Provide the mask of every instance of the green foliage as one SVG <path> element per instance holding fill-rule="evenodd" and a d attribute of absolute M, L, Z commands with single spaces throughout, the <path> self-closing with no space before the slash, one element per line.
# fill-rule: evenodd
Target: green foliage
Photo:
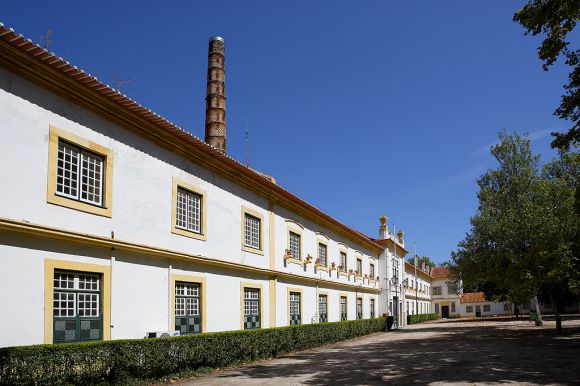
<path fill-rule="evenodd" d="M 562 96 L 561 105 L 555 110 L 555 115 L 563 119 L 570 120 L 573 124 L 572 128 L 566 133 L 552 133 L 555 137 L 551 146 L 567 151 L 571 145 L 580 145 L 580 50 L 571 49 L 567 36 L 572 32 L 580 18 L 580 0 L 531 0 L 514 15 L 514 20 L 520 23 L 526 30 L 526 34 L 539 35 L 546 35 L 538 51 L 538 56 L 544 62 L 543 67 L 545 71 L 562 56 L 566 65 L 572 68 L 569 74 L 569 82 L 563 87 L 567 92 Z"/>
<path fill-rule="evenodd" d="M 431 260 L 428 256 L 417 257 L 417 267 L 420 268 L 422 264 L 422 262 L 425 262 L 426 265 L 432 268 L 436 267 L 436 263 Z M 410 257 L 409 259 L 408 257 L 408 263 L 412 265 L 414 265 L 414 257 Z"/>
<path fill-rule="evenodd" d="M 415 324 L 431 320 L 435 320 L 439 317 L 437 313 L 431 313 L 427 314 L 407 315 L 407 324 Z"/>
<path fill-rule="evenodd" d="M 516 134 L 510 135 L 500 132 L 500 142 L 490 150 L 499 164 L 498 168 L 487 171 L 478 181 L 480 189 L 478 194 L 479 204 L 478 211 L 471 219 L 471 229 L 464 240 L 460 242 L 458 251 L 452 254 L 454 269 L 460 273 L 467 289 L 485 291 L 488 298 L 507 298 L 519 304 L 546 291 L 555 296 L 562 292 L 562 287 L 569 288 L 576 282 L 579 270 L 578 257 L 578 245 L 580 238 L 580 219 L 574 210 L 574 193 L 579 185 L 580 155 L 573 153 L 560 153 L 559 158 L 541 168 L 538 156 L 531 153 L 529 140 Z"/>
<path fill-rule="evenodd" d="M 286 327 L 200 334 L 169 338 L 106 341 L 100 342 L 12 347 L 0 349 L 0 385 L 10 385 L 95 384 L 120 384 L 142 380 L 153 380 L 179 373 L 204 369 L 215 369 L 251 361 L 279 356 L 286 353 L 310 348 L 385 330 L 385 318 L 302 325 Z"/>

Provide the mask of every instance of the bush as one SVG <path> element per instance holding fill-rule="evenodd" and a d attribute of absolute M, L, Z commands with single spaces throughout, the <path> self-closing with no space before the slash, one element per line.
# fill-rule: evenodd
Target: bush
<path fill-rule="evenodd" d="M 407 324 L 414 324 L 419 323 L 430 320 L 434 320 L 438 319 L 438 314 L 436 313 L 432 313 L 428 314 L 424 314 L 412 315 L 407 316 Z"/>
<path fill-rule="evenodd" d="M 289 352 L 307 349 L 384 330 L 386 321 L 384 317 L 372 319 L 303 325 L 276 328 L 210 333 L 169 338 L 124 340 L 64 344 L 12 347 L 0 349 L 0 385 L 31 384 L 96 384 L 101 383 L 118 384 L 132 381 L 157 379 L 175 374 L 202 369 L 215 369 L 255 360 L 279 356 Z"/>

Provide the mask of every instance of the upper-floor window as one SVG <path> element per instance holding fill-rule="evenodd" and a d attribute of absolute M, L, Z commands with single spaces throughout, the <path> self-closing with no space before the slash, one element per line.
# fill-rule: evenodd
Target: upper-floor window
<path fill-rule="evenodd" d="M 318 243 L 318 257 L 321 265 L 326 267 L 327 265 L 327 247 L 326 245 L 322 243 Z"/>
<path fill-rule="evenodd" d="M 173 183 L 173 191 L 172 232 L 184 236 L 205 240 L 205 236 L 206 232 L 205 227 L 206 207 L 204 190 L 203 191 L 192 185 L 174 178 Z"/>
<path fill-rule="evenodd" d="M 201 218 L 202 214 L 202 196 L 198 194 L 179 187 L 177 191 L 176 223 L 176 227 L 196 233 L 201 234 L 202 230 Z"/>
<path fill-rule="evenodd" d="M 260 241 L 261 227 L 261 220 L 258 218 L 247 213 L 245 213 L 245 222 L 244 226 L 245 232 L 245 245 L 257 249 L 261 249 Z"/>
<path fill-rule="evenodd" d="M 356 270 L 358 275 L 362 275 L 362 260 L 363 259 L 357 258 L 356 265 Z"/>
<path fill-rule="evenodd" d="M 297 233 L 290 231 L 289 234 L 289 249 L 291 254 L 293 258 L 297 259 L 301 259 L 301 236 Z"/>
<path fill-rule="evenodd" d="M 108 149 L 58 128 L 51 126 L 49 137 L 48 186 L 47 202 L 95 214 L 111 217 L 112 211 L 112 152 Z"/>
<path fill-rule="evenodd" d="M 441 295 L 442 293 L 441 287 L 432 287 L 433 293 L 433 295 Z"/>
<path fill-rule="evenodd" d="M 398 280 L 399 276 L 399 269 L 397 260 L 393 258 L 392 261 L 392 266 L 393 278 L 396 280 Z"/>
<path fill-rule="evenodd" d="M 370 263 L 369 266 L 369 275 L 372 280 L 375 276 L 375 268 L 374 264 Z"/>
<path fill-rule="evenodd" d="M 104 161 L 103 157 L 96 154 L 79 148 L 59 139 L 58 153 L 56 191 L 58 195 L 100 206 L 103 201 L 103 195 L 102 197 L 104 176 L 103 169 Z"/>
<path fill-rule="evenodd" d="M 344 271 L 346 271 L 347 267 L 347 253 L 341 251 L 340 254 L 340 258 L 339 267 Z"/>

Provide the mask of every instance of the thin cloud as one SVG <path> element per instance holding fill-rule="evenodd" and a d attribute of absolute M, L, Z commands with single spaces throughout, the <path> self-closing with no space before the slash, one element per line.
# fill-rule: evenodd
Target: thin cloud
<path fill-rule="evenodd" d="M 546 130 L 541 130 L 530 133 L 528 133 L 528 137 L 532 143 L 540 140 L 551 135 L 552 132 L 556 130 L 552 129 L 544 129 Z M 496 140 L 478 148 L 474 153 L 476 155 L 482 155 L 489 154 L 490 148 L 494 145 L 498 143 L 498 140 Z"/>

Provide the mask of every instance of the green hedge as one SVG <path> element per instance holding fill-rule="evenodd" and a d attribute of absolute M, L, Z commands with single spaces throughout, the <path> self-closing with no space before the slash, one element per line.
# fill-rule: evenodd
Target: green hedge
<path fill-rule="evenodd" d="M 117 384 L 145 380 L 157 379 L 179 373 L 191 372 L 201 369 L 215 369 L 250 361 L 278 356 L 287 353 L 316 347 L 324 344 L 331 343 L 385 330 L 385 318 L 302 325 L 265 329 L 210 333 L 169 338 L 107 341 L 98 342 L 12 347 L 0 349 L 0 385 L 33 384 L 37 385 L 50 384 L 89 384 L 108 383 Z"/>
<path fill-rule="evenodd" d="M 429 314 L 425 314 L 411 315 L 407 317 L 407 324 L 414 324 L 419 323 L 430 320 L 435 320 L 439 317 L 437 313 L 431 313 Z"/>

